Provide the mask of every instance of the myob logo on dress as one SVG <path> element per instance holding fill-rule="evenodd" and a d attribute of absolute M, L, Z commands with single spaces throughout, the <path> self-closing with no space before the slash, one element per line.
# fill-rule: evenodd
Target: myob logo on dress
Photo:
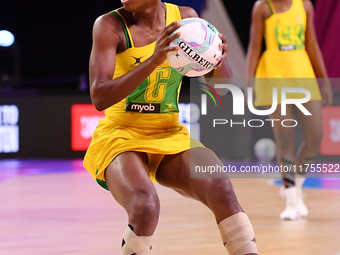
<path fill-rule="evenodd" d="M 160 113 L 160 104 L 142 103 L 129 103 L 126 108 L 126 111 L 134 112 L 145 113 Z"/>

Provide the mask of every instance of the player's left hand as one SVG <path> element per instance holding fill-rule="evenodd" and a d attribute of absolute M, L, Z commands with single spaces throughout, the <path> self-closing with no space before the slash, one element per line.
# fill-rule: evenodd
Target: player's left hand
<path fill-rule="evenodd" d="M 331 85 L 328 80 L 326 80 L 323 85 L 321 89 L 322 101 L 323 106 L 331 106 L 333 102 L 333 98 L 332 89 Z"/>
<path fill-rule="evenodd" d="M 227 37 L 220 33 L 219 36 L 222 41 L 222 43 L 218 45 L 222 51 L 222 55 L 218 58 L 216 59 L 219 61 L 217 65 L 216 65 L 214 69 L 218 69 L 221 68 L 222 64 L 226 61 L 228 54 L 229 48 L 227 42 Z"/>

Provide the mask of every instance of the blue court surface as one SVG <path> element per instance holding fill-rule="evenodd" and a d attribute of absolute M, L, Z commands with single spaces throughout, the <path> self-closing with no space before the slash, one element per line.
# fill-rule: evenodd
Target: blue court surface
<path fill-rule="evenodd" d="M 83 163 L 82 159 L 62 160 L 35 159 L 19 159 L 21 160 L 13 159 L 2 159 L 0 162 L 0 182 L 20 175 L 35 175 L 52 173 L 56 173 L 78 171 L 87 171 L 83 167 Z"/>
<path fill-rule="evenodd" d="M 323 189 L 329 189 L 336 190 L 340 190 L 340 179 L 330 178 L 307 178 L 304 183 L 303 188 Z M 278 185 L 282 185 L 282 180 L 277 180 L 273 182 L 273 184 Z"/>

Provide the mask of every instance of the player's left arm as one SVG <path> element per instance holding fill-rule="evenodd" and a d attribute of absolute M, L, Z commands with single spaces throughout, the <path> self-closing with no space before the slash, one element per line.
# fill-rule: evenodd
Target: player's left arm
<path fill-rule="evenodd" d="M 227 58 L 228 52 L 229 51 L 226 36 L 220 33 L 219 36 L 221 38 L 222 42 L 220 46 L 222 50 L 223 54 L 217 59 L 219 62 L 212 71 L 205 75 L 203 76 L 206 78 L 228 78 L 232 77 L 232 72 L 227 62 Z M 179 7 L 182 19 L 189 18 L 199 17 L 195 10 L 193 8 L 189 7 Z"/>
<path fill-rule="evenodd" d="M 324 78 L 323 83 L 321 90 L 323 101 L 323 105 L 328 106 L 332 105 L 333 99 L 331 84 L 328 81 L 328 76 L 327 72 L 321 51 L 316 37 L 315 30 L 313 22 L 314 16 L 314 9 L 312 4 L 310 0 L 303 0 L 304 7 L 307 15 L 307 22 L 305 36 L 305 44 L 306 50 L 311 62 L 314 69 L 318 77 Z"/>

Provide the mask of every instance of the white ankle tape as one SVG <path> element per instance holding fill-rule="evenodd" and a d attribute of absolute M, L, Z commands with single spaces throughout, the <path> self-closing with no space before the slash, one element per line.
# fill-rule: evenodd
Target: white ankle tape
<path fill-rule="evenodd" d="M 129 226 L 128 226 L 126 230 L 123 238 L 125 242 L 121 250 L 121 255 L 130 255 L 135 253 L 138 255 L 147 255 L 151 254 L 151 248 L 152 236 L 138 236 L 131 230 Z"/>
<path fill-rule="evenodd" d="M 220 231 L 223 242 L 229 253 L 231 255 L 258 254 L 255 238 L 254 232 L 250 221 L 247 215 L 242 212 L 233 215 L 227 218 L 220 222 L 218 226 Z"/>

